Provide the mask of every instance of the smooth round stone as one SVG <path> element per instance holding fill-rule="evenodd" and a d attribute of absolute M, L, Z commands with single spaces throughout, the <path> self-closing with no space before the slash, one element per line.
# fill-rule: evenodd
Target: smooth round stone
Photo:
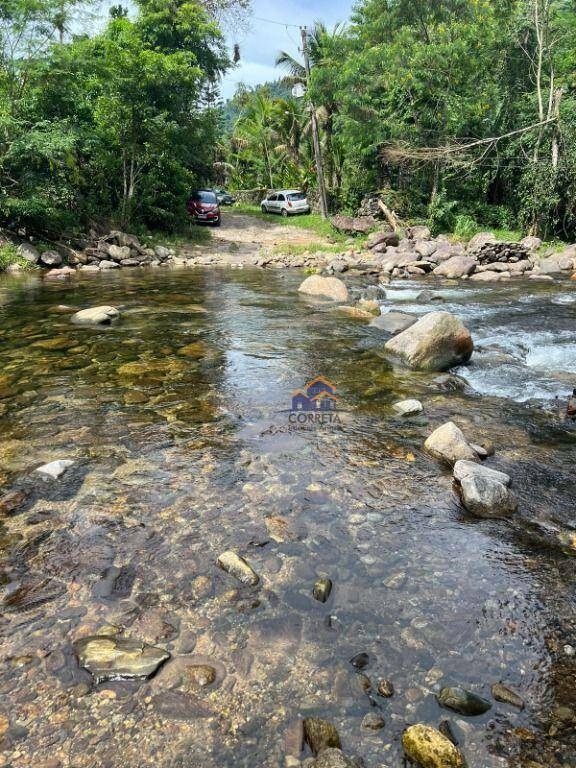
<path fill-rule="evenodd" d="M 374 730 L 374 731 L 382 729 L 385 725 L 385 721 L 379 714 L 371 712 L 366 714 L 363 719 L 361 725 L 362 729 L 367 730 Z"/>

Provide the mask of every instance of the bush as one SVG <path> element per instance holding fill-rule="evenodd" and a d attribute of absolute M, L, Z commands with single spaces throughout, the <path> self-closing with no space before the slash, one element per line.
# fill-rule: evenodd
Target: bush
<path fill-rule="evenodd" d="M 30 263 L 20 256 L 15 245 L 11 243 L 0 244 L 0 272 L 5 271 L 10 265 L 17 264 L 24 269 L 28 269 L 31 267 Z"/>

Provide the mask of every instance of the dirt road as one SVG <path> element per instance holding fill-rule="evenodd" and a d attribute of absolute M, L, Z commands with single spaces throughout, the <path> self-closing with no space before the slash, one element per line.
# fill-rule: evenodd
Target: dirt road
<path fill-rule="evenodd" d="M 192 244 L 182 249 L 182 256 L 189 259 L 193 258 L 196 264 L 216 262 L 224 264 L 253 264 L 255 259 L 264 252 L 268 252 L 280 245 L 329 245 L 327 241 L 312 231 L 299 228 L 284 224 L 281 218 L 271 215 L 269 222 L 254 215 L 243 214 L 224 210 L 221 227 L 210 229 L 211 239 L 209 243 L 199 245 Z"/>

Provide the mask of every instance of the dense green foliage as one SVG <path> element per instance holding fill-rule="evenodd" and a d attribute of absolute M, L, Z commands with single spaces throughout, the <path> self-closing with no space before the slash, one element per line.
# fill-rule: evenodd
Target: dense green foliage
<path fill-rule="evenodd" d="M 360 0 L 349 25 L 330 31 L 318 24 L 310 35 L 309 48 L 313 66 L 310 93 L 319 121 L 332 207 L 354 210 L 365 193 L 383 191 L 388 203 L 405 219 L 429 219 L 435 228 L 473 233 L 480 225 L 533 231 L 545 236 L 576 237 L 576 101 L 575 97 L 576 7 L 571 0 Z M 240 187 L 314 185 L 307 103 L 274 98 L 265 90 L 250 94 L 242 93 L 243 109 L 229 140 L 230 180 Z M 278 63 L 287 69 L 292 82 L 303 77 L 302 64 L 281 53 Z"/>
<path fill-rule="evenodd" d="M 66 36 L 64 14 L 76 6 L 51 0 L 9 0 L 0 4 L 2 54 L 0 76 L 0 213 L 7 227 L 54 231 L 84 223 L 90 216 L 115 218 L 122 224 L 141 222 L 155 228 L 173 228 L 182 217 L 187 193 L 192 185 L 211 179 L 213 150 L 219 121 L 214 97 L 220 73 L 228 66 L 219 30 L 198 0 L 139 0 L 133 20 L 120 6 L 112 9 L 110 20 L 99 35 Z"/>

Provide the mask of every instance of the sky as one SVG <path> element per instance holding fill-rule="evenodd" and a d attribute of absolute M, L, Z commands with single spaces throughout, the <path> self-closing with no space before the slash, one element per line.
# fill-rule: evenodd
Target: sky
<path fill-rule="evenodd" d="M 322 20 L 329 27 L 338 22 L 347 21 L 350 15 L 354 0 L 275 0 L 253 0 L 253 17 L 249 30 L 237 34 L 229 33 L 228 38 L 230 51 L 236 41 L 241 47 L 241 60 L 237 67 L 232 70 L 223 78 L 221 92 L 225 99 L 231 97 L 240 81 L 249 86 L 277 79 L 283 73 L 273 65 L 279 50 L 286 50 L 294 56 L 298 55 L 298 47 L 300 40 L 300 32 L 296 25 L 310 25 L 316 20 Z M 277 24 L 267 23 L 259 19 L 266 19 L 296 26 L 287 28 Z"/>

